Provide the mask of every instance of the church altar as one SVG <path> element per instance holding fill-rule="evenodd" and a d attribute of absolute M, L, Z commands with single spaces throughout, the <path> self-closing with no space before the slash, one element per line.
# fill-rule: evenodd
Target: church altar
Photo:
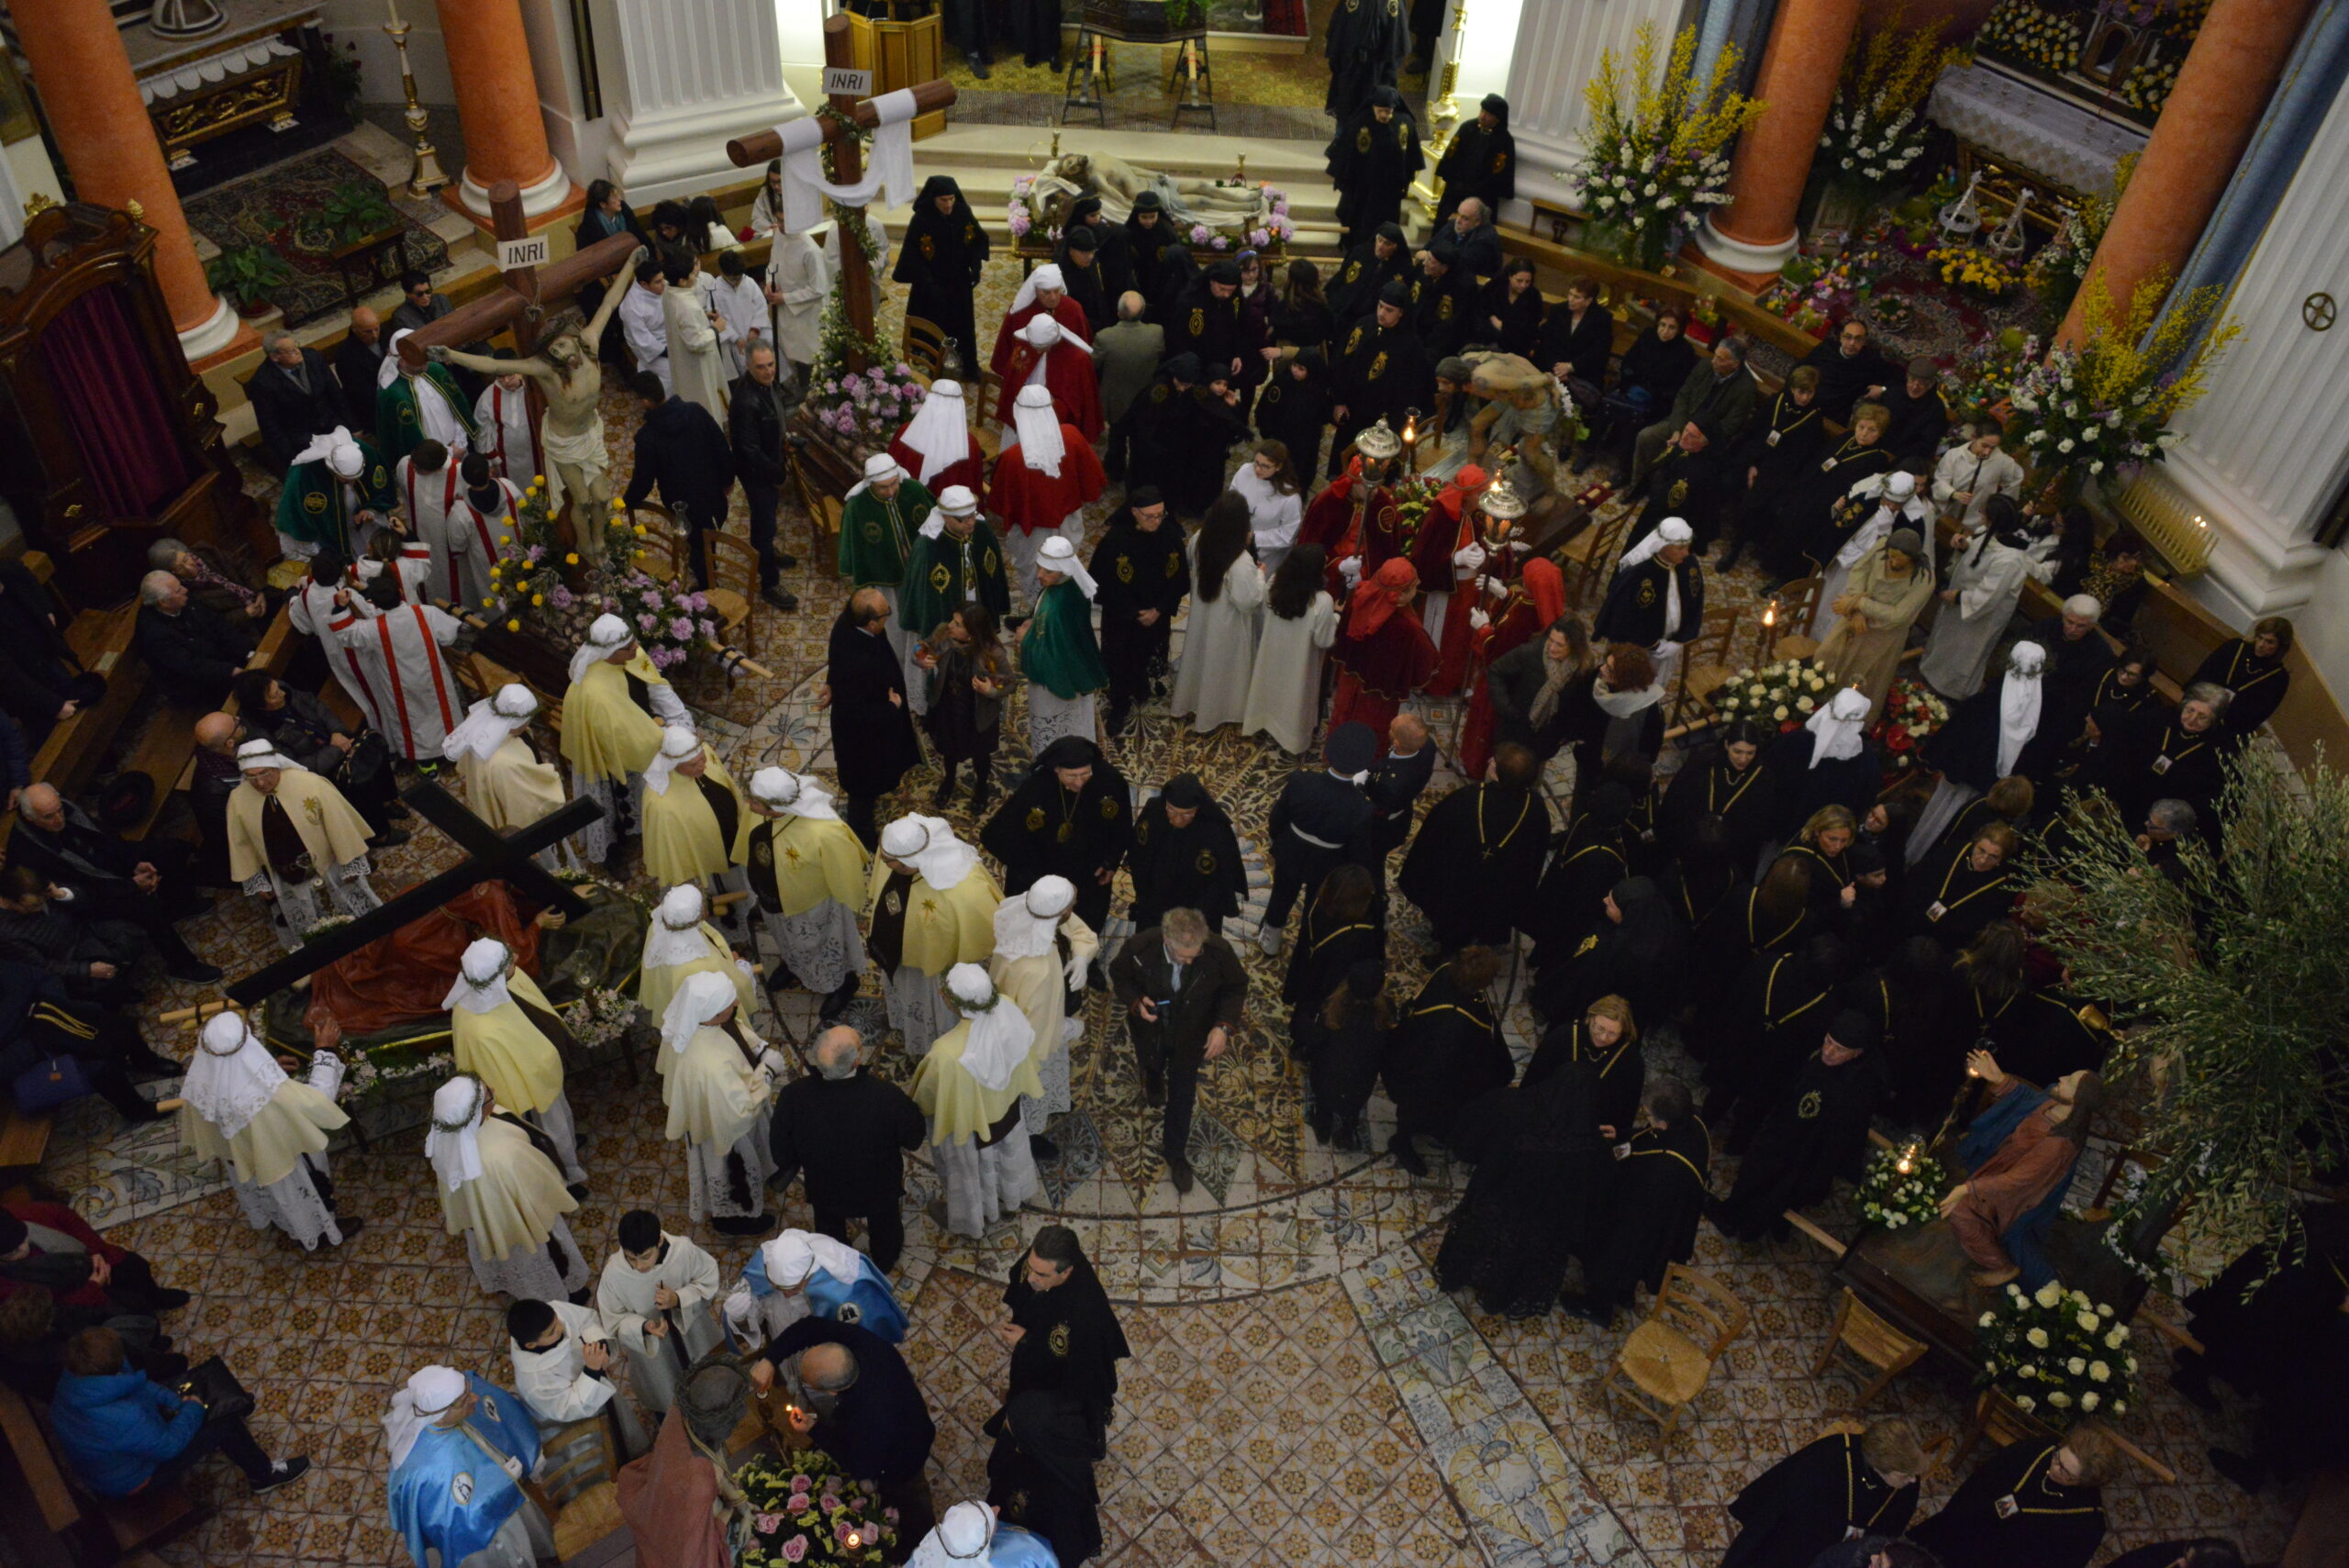
<path fill-rule="evenodd" d="M 1968 162 L 1982 161 L 2070 198 L 2110 196 L 2118 160 L 2143 151 L 2149 134 L 2136 125 L 2090 110 L 2073 99 L 1987 61 L 1946 71 L 1936 85 L 1929 104 L 1932 117 L 1957 137 Z M 1972 171 L 1962 162 L 1961 178 Z"/>

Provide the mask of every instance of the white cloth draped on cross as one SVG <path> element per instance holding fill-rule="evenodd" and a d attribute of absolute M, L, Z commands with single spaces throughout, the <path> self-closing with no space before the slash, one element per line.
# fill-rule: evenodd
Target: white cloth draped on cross
<path fill-rule="evenodd" d="M 827 196 L 844 207 L 862 208 L 885 187 L 890 207 L 910 203 L 915 194 L 911 122 L 918 111 L 913 92 L 907 88 L 872 98 L 877 122 L 863 178 L 853 184 L 837 184 L 824 179 L 819 149 L 824 141 L 822 123 L 812 116 L 774 128 L 783 146 L 783 186 L 785 227 L 794 233 L 807 231 L 823 218 L 819 196 Z"/>

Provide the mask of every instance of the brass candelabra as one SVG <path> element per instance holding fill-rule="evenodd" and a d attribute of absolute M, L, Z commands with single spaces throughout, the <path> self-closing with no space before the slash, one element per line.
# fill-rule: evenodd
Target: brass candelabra
<path fill-rule="evenodd" d="M 382 28 L 394 43 L 399 58 L 406 102 L 404 120 L 414 139 L 414 164 L 407 190 L 413 197 L 424 199 L 452 182 L 439 163 L 436 150 L 427 136 L 429 118 L 419 101 L 406 47 L 406 38 L 411 27 L 398 16 L 395 0 L 385 0 L 391 19 Z"/>

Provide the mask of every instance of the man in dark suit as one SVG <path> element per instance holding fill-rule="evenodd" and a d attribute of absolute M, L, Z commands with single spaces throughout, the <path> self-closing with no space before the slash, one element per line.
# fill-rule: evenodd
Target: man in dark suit
<path fill-rule="evenodd" d="M 380 318 L 373 309 L 362 306 L 351 310 L 348 334 L 333 353 L 333 369 L 341 387 L 344 415 L 338 422 L 358 431 L 373 432 L 375 420 L 377 383 L 386 349 Z"/>
<path fill-rule="evenodd" d="M 640 371 L 629 384 L 646 403 L 646 413 L 636 438 L 633 473 L 624 498 L 629 507 L 643 504 L 657 486 L 662 503 L 685 524 L 688 543 L 690 573 L 698 586 L 707 587 L 701 539 L 703 528 L 722 526 L 734 480 L 734 460 L 724 433 L 708 411 L 688 399 L 671 396 L 657 376 Z"/>
<path fill-rule="evenodd" d="M 275 468 L 283 472 L 315 436 L 348 424 L 347 405 L 335 373 L 322 354 L 303 347 L 292 333 L 280 330 L 263 335 L 264 361 L 247 381 L 247 394 L 254 410 L 264 448 Z"/>
<path fill-rule="evenodd" d="M 182 840 L 162 838 L 134 844 L 104 831 L 83 810 L 69 803 L 48 783 L 34 783 L 19 797 L 17 824 L 8 847 L 10 863 L 27 866 L 50 883 L 72 890 L 76 910 L 87 919 L 128 921 L 144 930 L 173 978 L 195 982 L 217 979 L 222 972 L 195 956 L 173 929 L 175 922 L 207 911 L 212 901 L 194 888 L 187 871 L 193 847 Z"/>
<path fill-rule="evenodd" d="M 874 1482 L 884 1504 L 897 1510 L 902 1540 L 918 1541 L 936 1521 L 925 1469 L 935 1440 L 935 1426 L 916 1379 L 896 1347 L 859 1325 L 810 1316 L 792 1325 L 766 1345 L 748 1372 L 762 1395 L 780 1382 L 786 1396 L 787 1422 L 834 1458 L 849 1475 Z"/>
<path fill-rule="evenodd" d="M 1363 790 L 1376 814 L 1365 837 L 1367 856 L 1374 869 L 1383 868 L 1384 856 L 1401 847 L 1409 835 L 1416 801 L 1431 781 L 1438 756 L 1425 724 L 1416 714 L 1399 714 L 1389 727 L 1387 749 L 1372 770 Z"/>
<path fill-rule="evenodd" d="M 1246 972 L 1227 942 L 1208 930 L 1204 917 L 1195 908 L 1168 908 L 1158 926 L 1138 933 L 1125 943 L 1109 969 L 1113 988 L 1129 1016 L 1128 1027 L 1150 1105 L 1165 1108 L 1162 1150 L 1177 1194 L 1188 1194 L 1195 1182 L 1186 1152 L 1200 1066 L 1222 1055 L 1237 1038 L 1247 992 Z"/>
<path fill-rule="evenodd" d="M 729 387 L 729 428 L 735 465 L 742 483 L 749 508 L 751 541 L 760 555 L 763 597 L 786 612 L 797 608 L 797 597 L 779 586 L 780 571 L 797 565 L 797 558 L 777 548 L 777 513 L 786 473 L 787 450 L 785 439 L 787 406 L 774 349 L 763 341 L 746 350 L 746 371 Z"/>

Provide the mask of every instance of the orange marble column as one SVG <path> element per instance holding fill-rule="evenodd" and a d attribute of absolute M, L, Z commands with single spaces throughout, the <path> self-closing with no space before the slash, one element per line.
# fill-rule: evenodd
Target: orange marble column
<path fill-rule="evenodd" d="M 213 358 L 254 336 L 210 289 L 107 0 L 42 0 L 11 8 L 42 107 L 79 200 L 124 210 L 136 201 L 145 224 L 158 233 L 153 266 L 175 327 L 192 361 Z"/>
<path fill-rule="evenodd" d="M 2125 302 L 2143 281 L 2159 270 L 2176 274 L 2195 248 L 2259 122 L 2311 9 L 2314 0 L 2216 0 L 2186 60 L 2091 264 L 2090 280 L 2101 277 L 2115 303 Z M 2077 345 L 2084 331 L 2080 300 L 2076 296 L 2055 339 L 2059 345 Z"/>
<path fill-rule="evenodd" d="M 1798 239 L 1797 216 L 1819 140 L 1833 101 L 1841 67 L 1854 35 L 1864 0 L 1784 0 L 1766 47 L 1753 95 L 1766 106 L 1758 121 L 1742 136 L 1734 155 L 1729 189 L 1731 201 L 1710 216 L 1698 241 L 1708 258 L 1733 274 L 1767 275 L 1791 252 Z"/>
<path fill-rule="evenodd" d="M 522 192 L 526 217 L 536 218 L 562 206 L 572 193 L 569 181 L 548 145 L 519 0 L 438 0 L 438 12 L 465 143 L 466 164 L 460 183 L 447 192 L 469 216 L 485 223 L 489 213 L 488 189 L 501 179 L 511 179 Z"/>

